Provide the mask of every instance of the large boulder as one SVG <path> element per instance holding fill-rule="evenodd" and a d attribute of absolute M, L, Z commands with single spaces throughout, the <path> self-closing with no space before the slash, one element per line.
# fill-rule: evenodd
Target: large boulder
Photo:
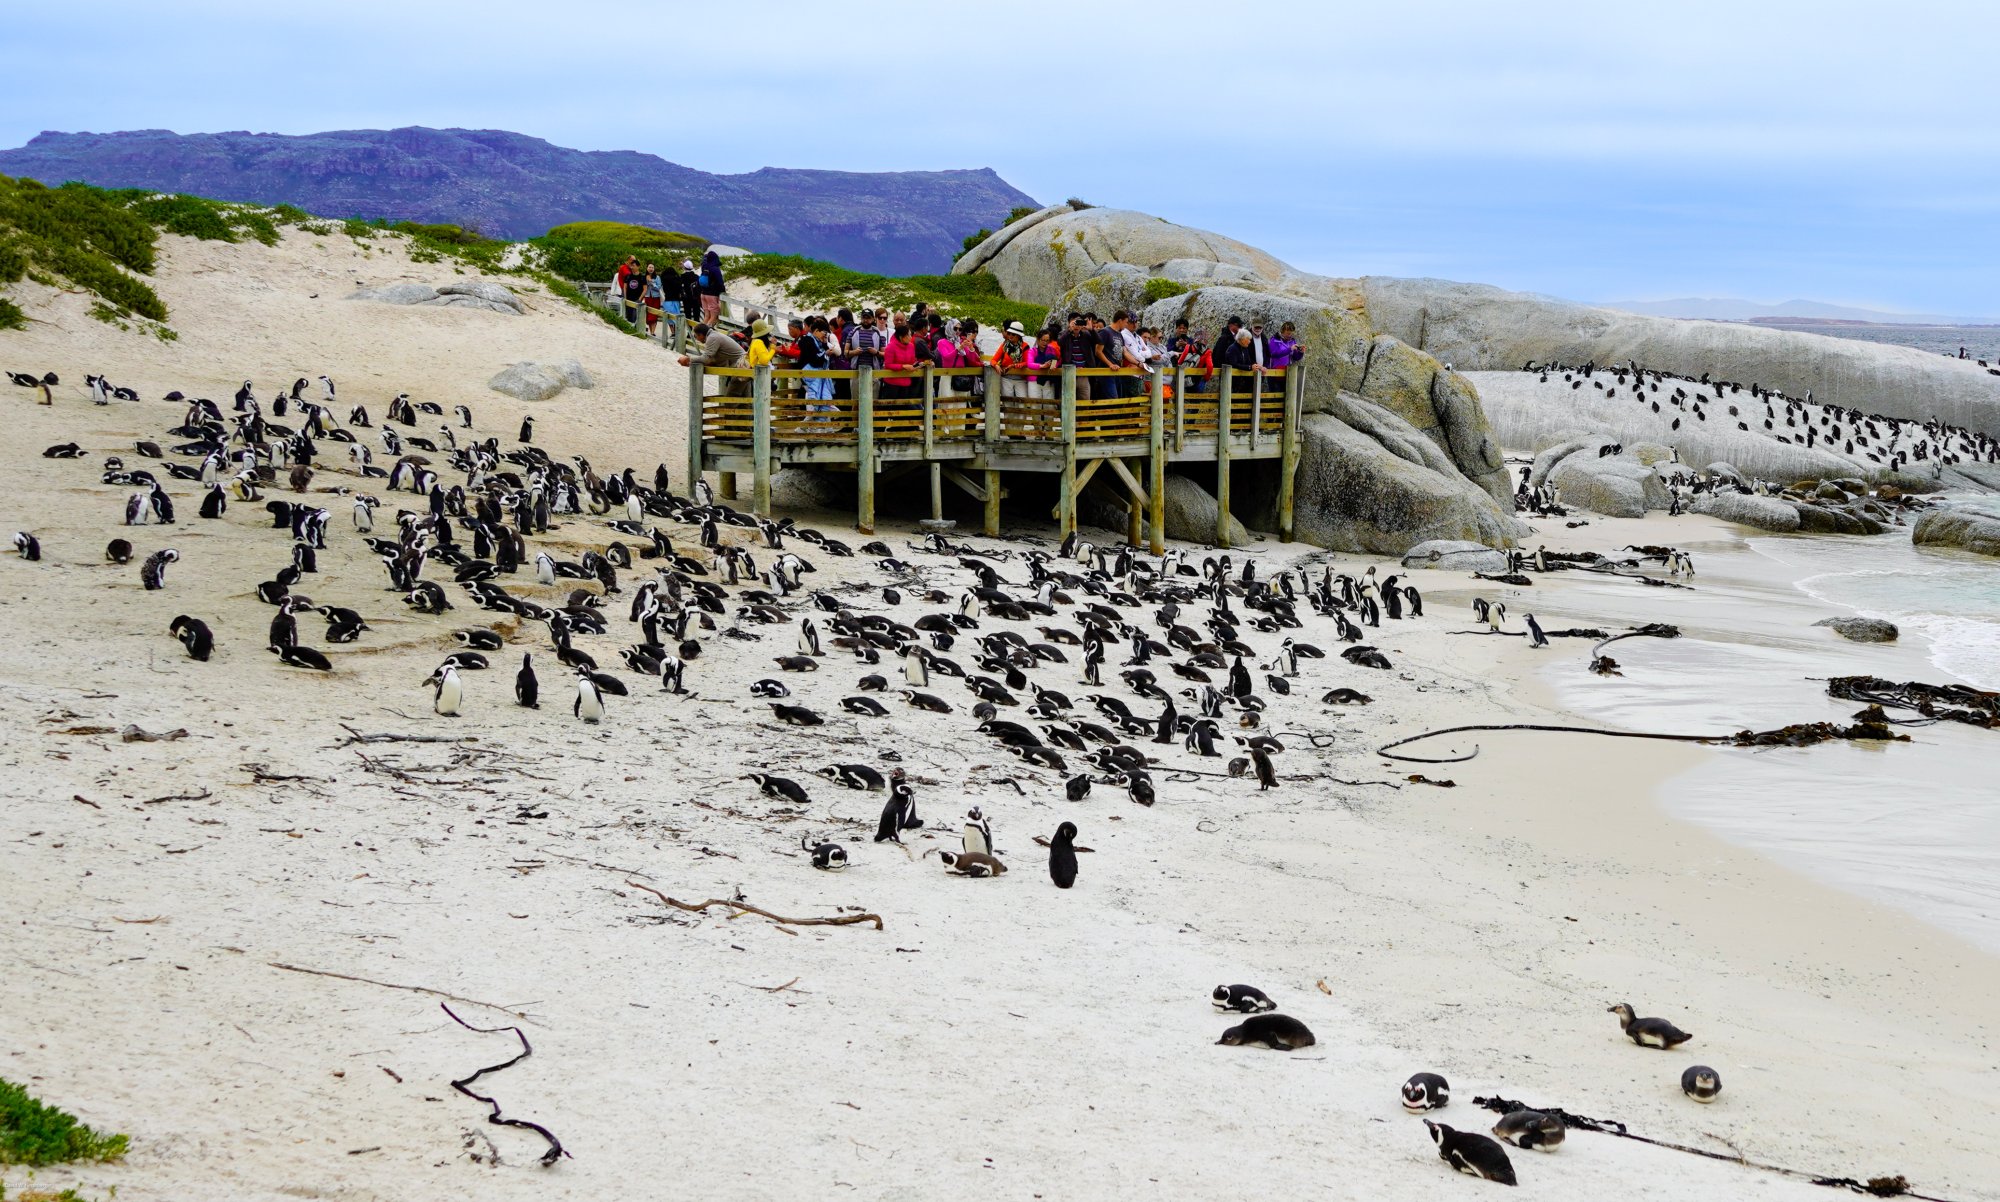
<path fill-rule="evenodd" d="M 1992 556 L 2000 556 L 2000 506 L 1988 504 L 1928 510 L 1918 517 L 1912 528 L 1912 542 L 1916 545 L 1957 549 Z"/>
<path fill-rule="evenodd" d="M 1163 505 L 1165 538 L 1214 546 L 1219 505 L 1215 497 L 1194 480 L 1171 472 L 1167 475 Z M 1104 487 L 1087 489 L 1079 501 L 1079 519 L 1086 524 L 1122 533 L 1127 529 L 1129 511 L 1124 491 L 1108 484 Z M 1251 542 L 1254 536 L 1233 512 L 1230 521 L 1230 541 L 1232 546 L 1242 546 Z M 1142 516 L 1142 538 L 1149 532 L 1149 522 Z"/>
<path fill-rule="evenodd" d="M 1232 239 L 1129 210 L 1092 208 L 1076 211 L 1060 205 L 1057 211 L 1046 210 L 996 233 L 959 260 L 952 270 L 958 274 L 980 269 L 996 277 L 1008 297 L 1055 308 L 1066 294 L 1113 262 L 1127 264 L 1153 275 L 1168 262 L 1195 260 L 1215 262 L 1247 270 L 1258 279 L 1275 283 L 1293 270 L 1269 254 Z"/>
<path fill-rule="evenodd" d="M 1870 533 L 1860 519 L 1840 508 L 1800 502 L 1791 502 L 1799 518 L 1798 530 L 1802 533 L 1815 534 L 1865 534 Z"/>
<path fill-rule="evenodd" d="M 566 383 L 562 374 L 549 366 L 530 361 L 513 363 L 490 379 L 488 385 L 489 389 L 526 401 L 544 401 L 554 397 L 563 391 Z"/>
<path fill-rule="evenodd" d="M 437 288 L 432 285 L 409 282 L 373 287 L 366 287 L 358 289 L 347 296 L 347 300 L 362 300 L 401 305 L 423 304 L 434 301 L 438 295 Z"/>
<path fill-rule="evenodd" d="M 1529 480 L 1532 485 L 1539 487 L 1546 484 L 1551 473 L 1564 460 L 1579 452 L 1585 452 L 1594 457 L 1600 448 L 1612 445 L 1613 439 L 1602 434 L 1573 437 L 1547 447 L 1539 452 L 1532 463 Z"/>
<path fill-rule="evenodd" d="M 591 389 L 595 387 L 595 380 L 577 359 L 571 358 L 554 365 L 554 369 L 563 379 L 566 386 L 581 389 Z"/>
<path fill-rule="evenodd" d="M 1355 282 L 1373 328 L 1410 341 L 1462 371 L 1516 371 L 1526 362 L 1622 364 L 1632 360 L 1653 369 L 1759 384 L 1796 396 L 1906 418 L 1943 420 L 2000 435 L 2000 380 L 1976 364 L 1913 348 L 1772 329 L 1746 323 L 1684 320 L 1636 315 L 1480 285 L 1429 279 L 1364 278 Z M 1727 454 L 1693 454 L 1683 447 L 1683 458 L 1725 458 Z"/>
<path fill-rule="evenodd" d="M 1667 509 L 1671 503 L 1668 490 L 1654 469 L 1624 456 L 1603 457 L 1587 452 L 1564 457 L 1550 473 L 1549 482 L 1559 490 L 1563 504 L 1577 506 L 1608 517 L 1643 518 L 1650 509 Z"/>
<path fill-rule="evenodd" d="M 526 311 L 525 305 L 506 285 L 491 281 L 467 280 L 434 285 L 409 282 L 360 289 L 348 295 L 349 300 L 367 300 L 393 304 L 476 309 L 518 316 Z"/>
<path fill-rule="evenodd" d="M 1693 505 L 1694 512 L 1772 532 L 1795 532 L 1800 528 L 1799 512 L 1794 506 L 1776 498 L 1733 492 L 1704 493 Z"/>
<path fill-rule="evenodd" d="M 1511 565 L 1505 553 L 1476 542 L 1439 539 L 1419 543 L 1404 553 L 1400 564 L 1406 569 L 1431 569 L 1470 572 L 1499 573 L 1508 571 Z"/>
<path fill-rule="evenodd" d="M 1426 437 L 1406 425 L 1390 442 L 1410 455 L 1399 455 L 1379 438 L 1331 413 L 1306 415 L 1301 424 L 1300 454 L 1295 484 L 1294 529 L 1297 538 L 1338 551 L 1399 555 L 1425 541 L 1443 539 L 1493 546 L 1514 546 L 1525 529 L 1486 492 L 1457 472 Z M 1368 409 L 1351 397 L 1343 411 L 1380 428 L 1401 421 L 1385 411 Z"/>

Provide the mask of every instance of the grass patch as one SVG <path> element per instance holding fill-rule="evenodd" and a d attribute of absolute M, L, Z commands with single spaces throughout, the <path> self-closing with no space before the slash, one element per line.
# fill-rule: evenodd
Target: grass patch
<path fill-rule="evenodd" d="M 539 279 L 552 293 L 576 307 L 589 312 L 614 329 L 629 335 L 644 337 L 643 324 L 636 326 L 627 323 L 609 307 L 596 303 L 580 289 L 566 280 L 547 273 L 536 273 L 535 278 Z"/>
<path fill-rule="evenodd" d="M 0 1202 L 6 1202 L 11 1198 L 13 1202 L 98 1202 L 81 1194 L 73 1187 L 65 1188 L 60 1191 L 52 1191 L 29 1188 L 18 1194 L 8 1195 L 4 1182 L 0 1182 Z M 117 1191 L 114 1185 L 106 1197 L 115 1197 Z"/>
<path fill-rule="evenodd" d="M 695 235 L 612 221 L 585 221 L 557 226 L 531 241 L 545 256 L 545 267 L 554 274 L 568 280 L 609 281 L 628 254 L 677 271 L 680 258 L 698 258 L 708 245 L 707 239 Z"/>
<path fill-rule="evenodd" d="M 379 220 L 369 224 L 372 231 L 384 231 L 406 235 L 411 241 L 410 254 L 413 261 L 421 263 L 439 262 L 448 259 L 465 263 L 485 271 L 496 272 L 514 270 L 500 265 L 512 243 L 486 237 L 477 230 L 445 223 L 390 222 Z"/>
<path fill-rule="evenodd" d="M 15 303 L 4 298 L 0 298 L 0 331 L 25 328 L 27 323 L 26 315 Z"/>
<path fill-rule="evenodd" d="M 783 286 L 802 303 L 826 309 L 882 304 L 894 309 L 907 309 L 920 301 L 956 317 L 976 319 L 984 327 L 997 328 L 1018 320 L 1031 330 L 1040 327 L 1047 315 L 1044 307 L 1006 299 L 997 280 L 986 274 L 890 277 L 854 271 L 832 264 L 799 256 L 762 254 L 737 257 L 724 266 L 727 273 L 765 284 Z"/>
<path fill-rule="evenodd" d="M 82 1124 L 75 1117 L 32 1098 L 24 1088 L 0 1078 L 0 1164 L 38 1166 L 79 1160 L 110 1161 L 122 1158 L 128 1149 L 129 1138 L 122 1134 L 104 1135 Z"/>
<path fill-rule="evenodd" d="M 1147 282 L 1142 293 L 1145 304 L 1149 304 L 1183 294 L 1189 291 L 1187 285 L 1161 277 L 1152 277 Z"/>

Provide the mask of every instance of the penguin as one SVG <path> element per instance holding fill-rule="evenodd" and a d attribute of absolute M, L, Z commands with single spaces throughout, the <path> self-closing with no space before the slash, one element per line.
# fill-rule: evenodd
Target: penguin
<path fill-rule="evenodd" d="M 16 550 L 22 559 L 31 562 L 37 562 L 41 560 L 41 547 L 38 539 L 30 533 L 22 531 L 14 533 L 13 542 Z"/>
<path fill-rule="evenodd" d="M 115 564 L 125 564 L 129 562 L 133 554 L 132 544 L 127 540 L 120 538 L 111 540 L 105 548 L 105 557 L 108 562 Z"/>
<path fill-rule="evenodd" d="M 178 560 L 178 552 L 170 548 L 153 553 L 142 564 L 141 579 L 144 590 L 153 591 L 164 588 L 166 566 Z"/>
<path fill-rule="evenodd" d="M 434 700 L 434 712 L 441 716 L 454 717 L 459 715 L 463 692 L 456 665 L 448 663 L 439 668 L 432 678 L 435 685 Z"/>
<path fill-rule="evenodd" d="M 1068 801 L 1075 802 L 1081 802 L 1089 796 L 1092 784 L 1091 778 L 1086 774 L 1079 774 L 1068 779 L 1065 786 L 1065 794 Z"/>
<path fill-rule="evenodd" d="M 948 851 L 939 851 L 940 858 L 947 870 L 957 875 L 975 878 L 997 877 L 1008 870 L 1004 864 L 990 855 L 970 852 L 955 853 Z"/>
<path fill-rule="evenodd" d="M 954 708 L 947 702 L 933 695 L 909 689 L 900 690 L 901 697 L 913 708 L 939 713 L 950 713 Z"/>
<path fill-rule="evenodd" d="M 1531 647 L 1540 648 L 1548 646 L 1549 642 L 1534 615 L 1530 613 L 1523 616 L 1531 641 Z"/>
<path fill-rule="evenodd" d="M 280 602 L 270 624 L 267 645 L 278 646 L 292 646 L 298 643 L 297 623 L 293 613 L 294 608 L 291 598 Z"/>
<path fill-rule="evenodd" d="M 453 632 L 456 639 L 465 647 L 480 650 L 500 650 L 503 645 L 503 639 L 497 632 L 486 629 L 466 629 Z"/>
<path fill-rule="evenodd" d="M 816 657 L 822 655 L 818 631 L 810 617 L 801 620 L 797 644 L 798 651 L 803 656 Z"/>
<path fill-rule="evenodd" d="M 1122 774 L 1130 798 L 1134 803 L 1149 807 L 1155 803 L 1156 793 L 1150 777 L 1142 771 L 1134 769 Z"/>
<path fill-rule="evenodd" d="M 530 415 L 523 418 L 519 431 L 518 441 L 523 444 L 532 444 L 534 418 Z"/>
<path fill-rule="evenodd" d="M 817 671 L 819 667 L 817 661 L 808 656 L 803 655 L 775 657 L 775 661 L 783 671 L 792 672 L 808 672 Z"/>
<path fill-rule="evenodd" d="M 1401 1092 L 1403 1108 L 1413 1113 L 1442 1108 L 1448 1104 L 1450 1093 L 1448 1082 L 1441 1075 L 1428 1072 L 1420 1072 L 1411 1076 L 1402 1086 Z"/>
<path fill-rule="evenodd" d="M 285 665 L 320 671 L 331 671 L 332 665 L 329 659 L 322 653 L 313 648 L 302 646 L 279 647 L 273 646 L 266 648 L 278 656 Z"/>
<path fill-rule="evenodd" d="M 515 693 L 517 705 L 524 708 L 538 709 L 539 682 L 532 666 L 532 653 L 524 653 L 521 667 L 515 677 Z"/>
<path fill-rule="evenodd" d="M 904 676 L 907 683 L 916 688 L 926 687 L 929 682 L 928 663 L 921 648 L 913 641 L 906 648 L 904 658 Z"/>
<path fill-rule="evenodd" d="M 1249 1046 L 1281 1051 L 1296 1050 L 1316 1045 L 1316 1038 L 1305 1024 L 1294 1018 L 1280 1014 L 1267 1012 L 1253 1015 L 1240 1024 L 1225 1030 L 1216 1043 L 1225 1046 Z"/>
<path fill-rule="evenodd" d="M 1713 1069 L 1704 1065 L 1694 1065 L 1685 1070 L 1681 1077 L 1681 1088 L 1685 1095 L 1695 1101 L 1706 1104 L 1714 1101 L 1721 1091 L 1720 1075 Z"/>
<path fill-rule="evenodd" d="M 1458 1131 L 1445 1125 L 1423 1120 L 1438 1148 L 1440 1158 L 1457 1171 L 1510 1186 L 1518 1184 L 1510 1161 L 1501 1145 L 1489 1137 L 1476 1133 Z"/>
<path fill-rule="evenodd" d="M 884 706 L 872 698 L 861 696 L 850 696 L 842 700 L 840 704 L 843 711 L 861 716 L 878 717 L 886 717 L 888 712 Z"/>
<path fill-rule="evenodd" d="M 1076 850 L 1073 843 L 1078 830 L 1072 822 L 1064 821 L 1058 827 L 1049 844 L 1049 870 L 1052 881 L 1058 888 L 1069 889 L 1074 885 L 1077 874 Z"/>
<path fill-rule="evenodd" d="M 178 615 L 170 623 L 170 631 L 185 647 L 190 658 L 202 662 L 208 661 L 212 653 L 214 642 L 211 630 L 203 620 L 187 615 Z"/>
<path fill-rule="evenodd" d="M 770 704 L 775 719 L 787 725 L 807 727 L 822 725 L 825 720 L 814 711 L 806 707 L 773 702 Z"/>
<path fill-rule="evenodd" d="M 1692 1036 L 1665 1019 L 1636 1017 L 1633 1010 L 1627 1003 L 1620 1003 L 1606 1009 L 1618 1016 L 1622 1031 L 1638 1046 L 1668 1049 L 1690 1040 Z"/>
<path fill-rule="evenodd" d="M 809 795 L 802 785 L 790 779 L 764 773 L 751 773 L 742 778 L 754 781 L 764 796 L 782 800 L 801 806 L 809 804 Z"/>
<path fill-rule="evenodd" d="M 1278 1005 L 1257 987 L 1238 985 L 1217 985 L 1211 995 L 1212 1004 L 1216 1009 L 1251 1014 L 1275 1011 Z"/>
<path fill-rule="evenodd" d="M 1279 787 L 1270 753 L 1262 746 L 1253 746 L 1250 750 L 1250 756 L 1261 791 Z"/>
<path fill-rule="evenodd" d="M 868 791 L 883 791 L 887 785 L 885 779 L 879 771 L 865 764 L 836 764 L 817 769 L 818 774 L 852 789 Z"/>
<path fill-rule="evenodd" d="M 891 787 L 891 796 L 882 811 L 874 841 L 878 843 L 888 841 L 901 843 L 901 831 L 920 828 L 922 823 L 916 812 L 913 789 L 905 781 L 896 780 Z"/>
<path fill-rule="evenodd" d="M 965 853 L 992 856 L 994 852 L 990 823 L 985 819 L 981 807 L 975 805 L 968 810 L 962 832 L 962 845 Z"/>
<path fill-rule="evenodd" d="M 790 697 L 791 693 L 788 687 L 777 680 L 766 678 L 753 682 L 749 690 L 753 697 L 769 699 Z"/>
<path fill-rule="evenodd" d="M 599 724 L 605 716 L 605 710 L 602 693 L 587 671 L 578 671 L 577 691 L 573 704 L 573 715 L 588 724 Z"/>
<path fill-rule="evenodd" d="M 835 842 L 815 842 L 809 833 L 801 838 L 801 848 L 809 854 L 812 867 L 824 871 L 842 871 L 848 866 L 848 857 L 845 849 Z"/>
<path fill-rule="evenodd" d="M 1563 1143 L 1566 1136 L 1566 1126 L 1560 1118 L 1540 1111 L 1522 1109 L 1503 1115 L 1492 1128 L 1493 1135 L 1501 1141 L 1521 1148 L 1552 1152 Z"/>

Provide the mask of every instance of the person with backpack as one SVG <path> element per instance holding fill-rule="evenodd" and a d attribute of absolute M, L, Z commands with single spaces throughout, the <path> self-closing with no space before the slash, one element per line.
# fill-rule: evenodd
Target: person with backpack
<path fill-rule="evenodd" d="M 700 295 L 704 323 L 712 325 L 718 320 L 721 298 L 725 290 L 725 282 L 719 254 L 712 249 L 705 253 L 700 274 L 697 281 Z"/>

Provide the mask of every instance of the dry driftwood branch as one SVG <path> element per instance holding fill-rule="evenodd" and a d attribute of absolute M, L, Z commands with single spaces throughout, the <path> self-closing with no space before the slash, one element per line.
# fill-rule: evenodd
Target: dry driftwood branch
<path fill-rule="evenodd" d="M 505 1062 L 485 1067 L 466 1077 L 450 1081 L 452 1088 L 464 1095 L 487 1104 L 490 1108 L 487 1122 L 491 1124 L 510 1126 L 533 1131 L 543 1137 L 549 1145 L 539 1162 L 545 1167 L 568 1155 L 558 1138 L 544 1126 L 530 1121 L 503 1117 L 499 1103 L 492 1097 L 476 1093 L 469 1088 L 470 1084 L 486 1074 L 500 1071 L 510 1067 L 532 1054 L 532 1048 L 524 1032 L 517 1026 L 490 1028 L 479 1028 L 465 1022 L 446 1005 L 440 1003 L 442 1009 L 459 1025 L 469 1030 L 482 1033 L 512 1032 L 520 1042 L 521 1052 Z"/>
<path fill-rule="evenodd" d="M 749 904 L 723 899 L 710 899 L 697 904 L 681 902 L 666 895 L 661 891 L 628 879 L 625 884 L 652 894 L 670 907 L 687 912 L 700 912 L 717 905 L 729 907 L 740 913 L 754 913 L 780 924 L 794 926 L 843 926 L 871 921 L 877 930 L 883 930 L 883 920 L 876 914 L 866 913 L 830 918 L 786 918 Z"/>
<path fill-rule="evenodd" d="M 529 1021 L 530 1016 L 516 1009 L 422 986 L 397 984 L 354 975 L 293 965 L 279 962 L 268 962 L 268 966 L 276 969 L 373 985 L 392 989 L 426 994 L 499 1011 Z"/>
<path fill-rule="evenodd" d="M 454 744 L 468 741 L 468 736 L 428 736 L 387 733 L 364 734 L 346 723 L 339 723 L 349 736 L 335 747 L 345 747 L 356 744 L 396 743 L 400 742 L 419 743 Z"/>

